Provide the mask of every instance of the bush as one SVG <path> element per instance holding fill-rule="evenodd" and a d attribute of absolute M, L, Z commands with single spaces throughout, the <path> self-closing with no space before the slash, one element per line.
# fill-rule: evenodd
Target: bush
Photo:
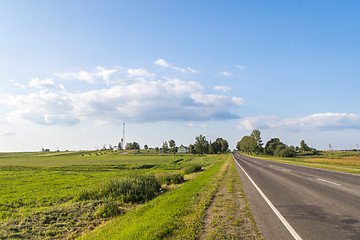
<path fill-rule="evenodd" d="M 157 177 L 158 181 L 162 184 L 168 184 L 166 185 L 173 184 L 179 184 L 184 182 L 184 175 L 180 173 L 165 173 L 167 174 L 162 174 Z"/>
<path fill-rule="evenodd" d="M 184 174 L 188 174 L 201 171 L 202 169 L 202 165 L 200 164 L 195 164 L 191 165 L 185 168 L 184 170 Z"/>
<path fill-rule="evenodd" d="M 118 205 L 114 199 L 106 199 L 104 203 L 98 210 L 96 214 L 98 216 L 103 217 L 101 218 L 113 217 L 121 213 L 121 211 Z"/>
<path fill-rule="evenodd" d="M 113 179 L 107 182 L 98 188 L 95 188 L 90 190 L 86 190 L 80 193 L 78 200 L 96 200 L 106 198 L 112 198 L 121 200 L 124 202 L 128 202 L 135 203 L 144 202 L 150 200 L 156 196 L 159 192 L 161 188 L 160 184 L 154 175 L 133 173 L 118 179 Z"/>

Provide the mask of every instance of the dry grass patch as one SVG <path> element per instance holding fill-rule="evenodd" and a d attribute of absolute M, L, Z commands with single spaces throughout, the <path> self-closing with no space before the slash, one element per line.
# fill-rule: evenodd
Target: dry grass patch
<path fill-rule="evenodd" d="M 309 158 L 304 160 L 305 162 L 309 162 L 326 163 L 338 164 L 349 165 L 360 165 L 360 156 L 343 156 L 340 158 Z"/>

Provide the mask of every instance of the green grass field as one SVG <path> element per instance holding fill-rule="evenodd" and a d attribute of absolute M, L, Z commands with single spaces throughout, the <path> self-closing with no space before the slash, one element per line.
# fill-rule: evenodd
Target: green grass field
<path fill-rule="evenodd" d="M 351 173 L 360 174 L 360 156 L 357 152 L 349 151 L 337 151 L 331 153 L 327 151 L 325 152 L 321 152 L 317 155 L 305 154 L 299 154 L 295 157 L 287 158 L 282 158 L 273 156 L 265 155 L 253 155 L 251 156 L 274 161 L 293 164 L 304 166 L 312 167 L 345 172 Z"/>
<path fill-rule="evenodd" d="M 193 155 L 127 154 L 122 154 L 114 152 L 65 152 L 51 153 L 0 153 L 0 239 L 18 238 L 39 239 L 46 239 L 73 238 L 91 230 L 112 218 L 114 213 L 127 217 L 132 214 L 124 214 L 133 209 L 137 212 L 138 207 L 146 202 L 124 203 L 122 199 L 107 195 L 86 200 L 79 200 L 80 194 L 84 192 L 102 191 L 104 184 L 113 179 L 121 179 L 130 174 L 151 174 L 157 176 L 166 173 L 179 173 L 183 174 L 189 169 L 197 169 L 193 166 L 201 165 L 204 173 L 190 173 L 184 177 L 189 180 L 182 185 L 189 190 L 179 190 L 173 186 L 164 187 L 160 192 L 155 194 L 160 195 L 154 201 L 167 198 L 171 201 L 177 201 L 178 197 L 183 195 L 180 191 L 195 191 L 200 192 L 205 189 L 206 176 L 214 174 L 220 163 L 224 159 L 220 155 L 203 157 Z M 151 204 L 146 204 L 145 207 L 138 209 L 151 208 Z M 184 208 L 183 204 L 178 210 L 172 209 L 176 212 Z M 199 179 L 197 184 L 193 183 L 195 179 Z M 183 200 L 188 203 L 189 199 Z M 169 204 L 165 203 L 164 208 Z M 167 225 L 172 226 L 168 221 Z"/>

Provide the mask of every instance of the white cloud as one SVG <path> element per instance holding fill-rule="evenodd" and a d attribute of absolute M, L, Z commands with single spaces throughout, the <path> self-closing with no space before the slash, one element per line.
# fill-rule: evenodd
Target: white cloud
<path fill-rule="evenodd" d="M 110 83 L 110 76 L 118 72 L 118 68 L 117 66 L 112 69 L 105 69 L 104 67 L 98 66 L 97 65 L 96 70 L 97 71 L 92 72 L 84 71 L 84 70 L 77 72 L 57 73 L 53 75 L 61 79 L 68 80 L 76 80 L 85 81 L 92 84 L 95 84 L 96 80 L 96 79 L 100 78 L 101 79 L 109 85 Z"/>
<path fill-rule="evenodd" d="M 267 121 L 275 118 L 273 117 L 275 116 L 262 115 L 257 115 L 259 116 L 246 117 L 241 120 L 237 126 L 237 128 L 241 130 L 245 129 L 246 130 L 261 129 L 265 129 L 269 128 L 268 125 L 263 121 Z"/>
<path fill-rule="evenodd" d="M 155 64 L 166 68 L 171 66 L 163 59 L 159 59 L 155 61 Z"/>
<path fill-rule="evenodd" d="M 249 117 L 245 118 L 237 125 L 238 129 L 245 129 L 249 130 L 258 128 L 265 129 L 282 129 L 292 131 L 299 131 L 307 129 L 328 130 L 360 129 L 360 115 L 345 113 L 318 113 L 307 116 L 298 118 L 290 118 L 276 121 L 273 116 L 259 116 Z"/>
<path fill-rule="evenodd" d="M 94 84 L 95 82 L 95 75 L 86 71 L 78 71 L 80 72 L 76 72 L 70 73 L 72 72 L 64 73 L 55 73 L 54 76 L 55 76 L 62 79 L 67 80 L 76 80 L 85 81 L 89 83 Z"/>
<path fill-rule="evenodd" d="M 187 72 L 194 73 L 198 73 L 198 71 L 193 69 L 189 67 L 188 66 L 185 70 L 185 68 L 178 67 L 171 64 L 170 64 L 163 59 L 159 58 L 161 59 L 159 59 L 154 62 L 155 64 L 163 67 L 172 69 L 178 71 L 182 72 L 183 73 Z"/>
<path fill-rule="evenodd" d="M 12 132 L 5 130 L 0 130 L 0 136 L 15 136 L 16 134 Z"/>
<path fill-rule="evenodd" d="M 38 78 L 31 78 L 29 84 L 30 87 L 43 88 L 52 88 L 56 86 L 56 85 L 52 78 L 47 78 L 42 80 Z"/>
<path fill-rule="evenodd" d="M 100 77 L 101 78 L 109 85 L 110 81 L 110 76 L 117 72 L 119 70 L 115 69 L 110 69 L 106 70 L 106 69 L 100 66 L 97 67 L 98 73 L 97 71 L 96 76 Z"/>
<path fill-rule="evenodd" d="M 225 72 L 219 72 L 218 74 L 222 76 L 228 77 L 232 75 L 230 72 L 229 72 L 223 71 Z"/>
<path fill-rule="evenodd" d="M 240 65 L 237 65 L 235 66 L 241 70 L 243 70 L 247 67 Z"/>
<path fill-rule="evenodd" d="M 192 73 L 199 73 L 199 71 L 191 68 L 189 67 L 187 67 L 187 70 Z"/>
<path fill-rule="evenodd" d="M 269 128 L 282 128 L 292 130 L 299 130 L 303 128 L 310 128 L 330 130 L 358 129 L 360 129 L 360 116 L 355 114 L 341 113 L 318 113 L 300 118 L 295 118 L 287 119 L 277 122 L 269 123 Z"/>
<path fill-rule="evenodd" d="M 197 125 L 196 125 L 192 123 L 188 123 L 188 126 L 191 127 L 198 127 Z M 209 126 L 206 124 L 201 124 L 199 127 L 203 128 L 205 128 Z"/>
<path fill-rule="evenodd" d="M 33 77 L 28 85 L 36 88 L 31 88 L 29 93 L 21 95 L 0 94 L 0 105 L 5 105 L 9 111 L 4 114 L 4 119 L 26 120 L 43 125 L 73 125 L 83 121 L 90 121 L 97 125 L 120 122 L 118 121 L 141 122 L 178 121 L 206 121 L 214 119 L 221 120 L 239 118 L 229 110 L 243 104 L 243 99 L 236 97 L 230 97 L 217 94 L 206 94 L 203 87 L 199 82 L 182 80 L 178 78 L 171 78 L 159 76 L 159 80 L 155 80 L 156 75 L 147 71 L 143 67 L 121 71 L 128 77 L 136 78 L 136 81 L 123 81 L 117 84 L 107 85 L 97 89 L 84 91 L 72 90 L 69 84 L 66 89 L 62 83 L 57 88 L 53 79 L 49 78 L 43 80 Z M 84 70 L 74 73 L 53 74 L 60 78 L 81 80 L 93 83 L 99 78 L 107 82 L 113 82 L 114 75 L 119 68 L 108 70 L 98 66 L 95 72 L 89 72 Z"/>
<path fill-rule="evenodd" d="M 227 86 L 215 86 L 214 89 L 218 91 L 228 92 L 232 90 L 232 88 Z"/>
<path fill-rule="evenodd" d="M 135 69 L 128 69 L 127 71 L 128 77 L 132 78 L 133 77 L 155 77 L 155 74 L 147 72 L 144 68 L 139 68 Z"/>
<path fill-rule="evenodd" d="M 237 97 L 233 97 L 231 98 L 234 104 L 235 103 L 236 105 L 240 105 L 239 106 L 244 104 L 245 102 L 246 101 L 242 98 Z"/>
<path fill-rule="evenodd" d="M 18 82 L 14 79 L 9 80 L 17 87 L 22 89 L 23 90 L 27 89 L 26 88 L 26 86 L 25 85 Z"/>

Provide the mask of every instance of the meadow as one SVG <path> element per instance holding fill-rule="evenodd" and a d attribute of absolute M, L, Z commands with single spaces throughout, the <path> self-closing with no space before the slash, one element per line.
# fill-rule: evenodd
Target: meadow
<path fill-rule="evenodd" d="M 220 183 L 219 176 L 223 165 L 232 161 L 229 155 L 211 155 L 207 156 L 191 155 L 137 153 L 121 154 L 121 152 L 103 151 L 84 151 L 74 152 L 0 153 L 0 239 L 73 239 L 81 236 L 85 239 L 93 239 L 119 237 L 123 239 L 144 239 L 175 238 L 175 236 L 182 236 L 188 239 L 197 238 L 201 232 L 206 209 L 217 190 Z M 142 221 L 142 224 L 133 224 Z"/>
<path fill-rule="evenodd" d="M 98 210 L 109 200 L 105 198 L 92 199 L 88 201 L 80 201 L 79 197 L 85 191 L 91 191 L 88 189 L 100 189 L 104 183 L 133 174 L 162 175 L 166 173 L 182 173 L 196 165 L 204 169 L 220 160 L 210 157 L 206 158 L 190 155 L 175 155 L 123 154 L 116 152 L 104 151 L 102 152 L 65 152 L 49 153 L 45 152 L 29 153 L 0 153 L 0 238 L 17 238 L 29 236 L 30 239 L 37 230 L 41 236 L 64 238 L 66 232 L 73 232 L 73 236 L 77 236 L 82 232 L 81 227 L 70 227 L 76 223 L 74 216 L 63 219 L 63 223 L 54 220 L 57 224 L 73 229 L 68 231 L 64 229 L 57 230 L 53 224 L 47 223 L 46 217 L 57 211 L 69 215 L 74 215 L 78 218 L 89 218 L 91 229 L 107 219 L 97 219 Z M 132 203 L 122 204 L 119 209 L 133 208 Z M 44 218 L 45 225 L 39 226 L 38 218 Z M 141 204 L 146 201 L 140 201 L 133 204 Z M 83 225 L 87 224 L 85 220 L 81 221 Z M 166 191 L 166 186 L 160 191 Z M 75 209 L 81 209 L 77 214 Z"/>

